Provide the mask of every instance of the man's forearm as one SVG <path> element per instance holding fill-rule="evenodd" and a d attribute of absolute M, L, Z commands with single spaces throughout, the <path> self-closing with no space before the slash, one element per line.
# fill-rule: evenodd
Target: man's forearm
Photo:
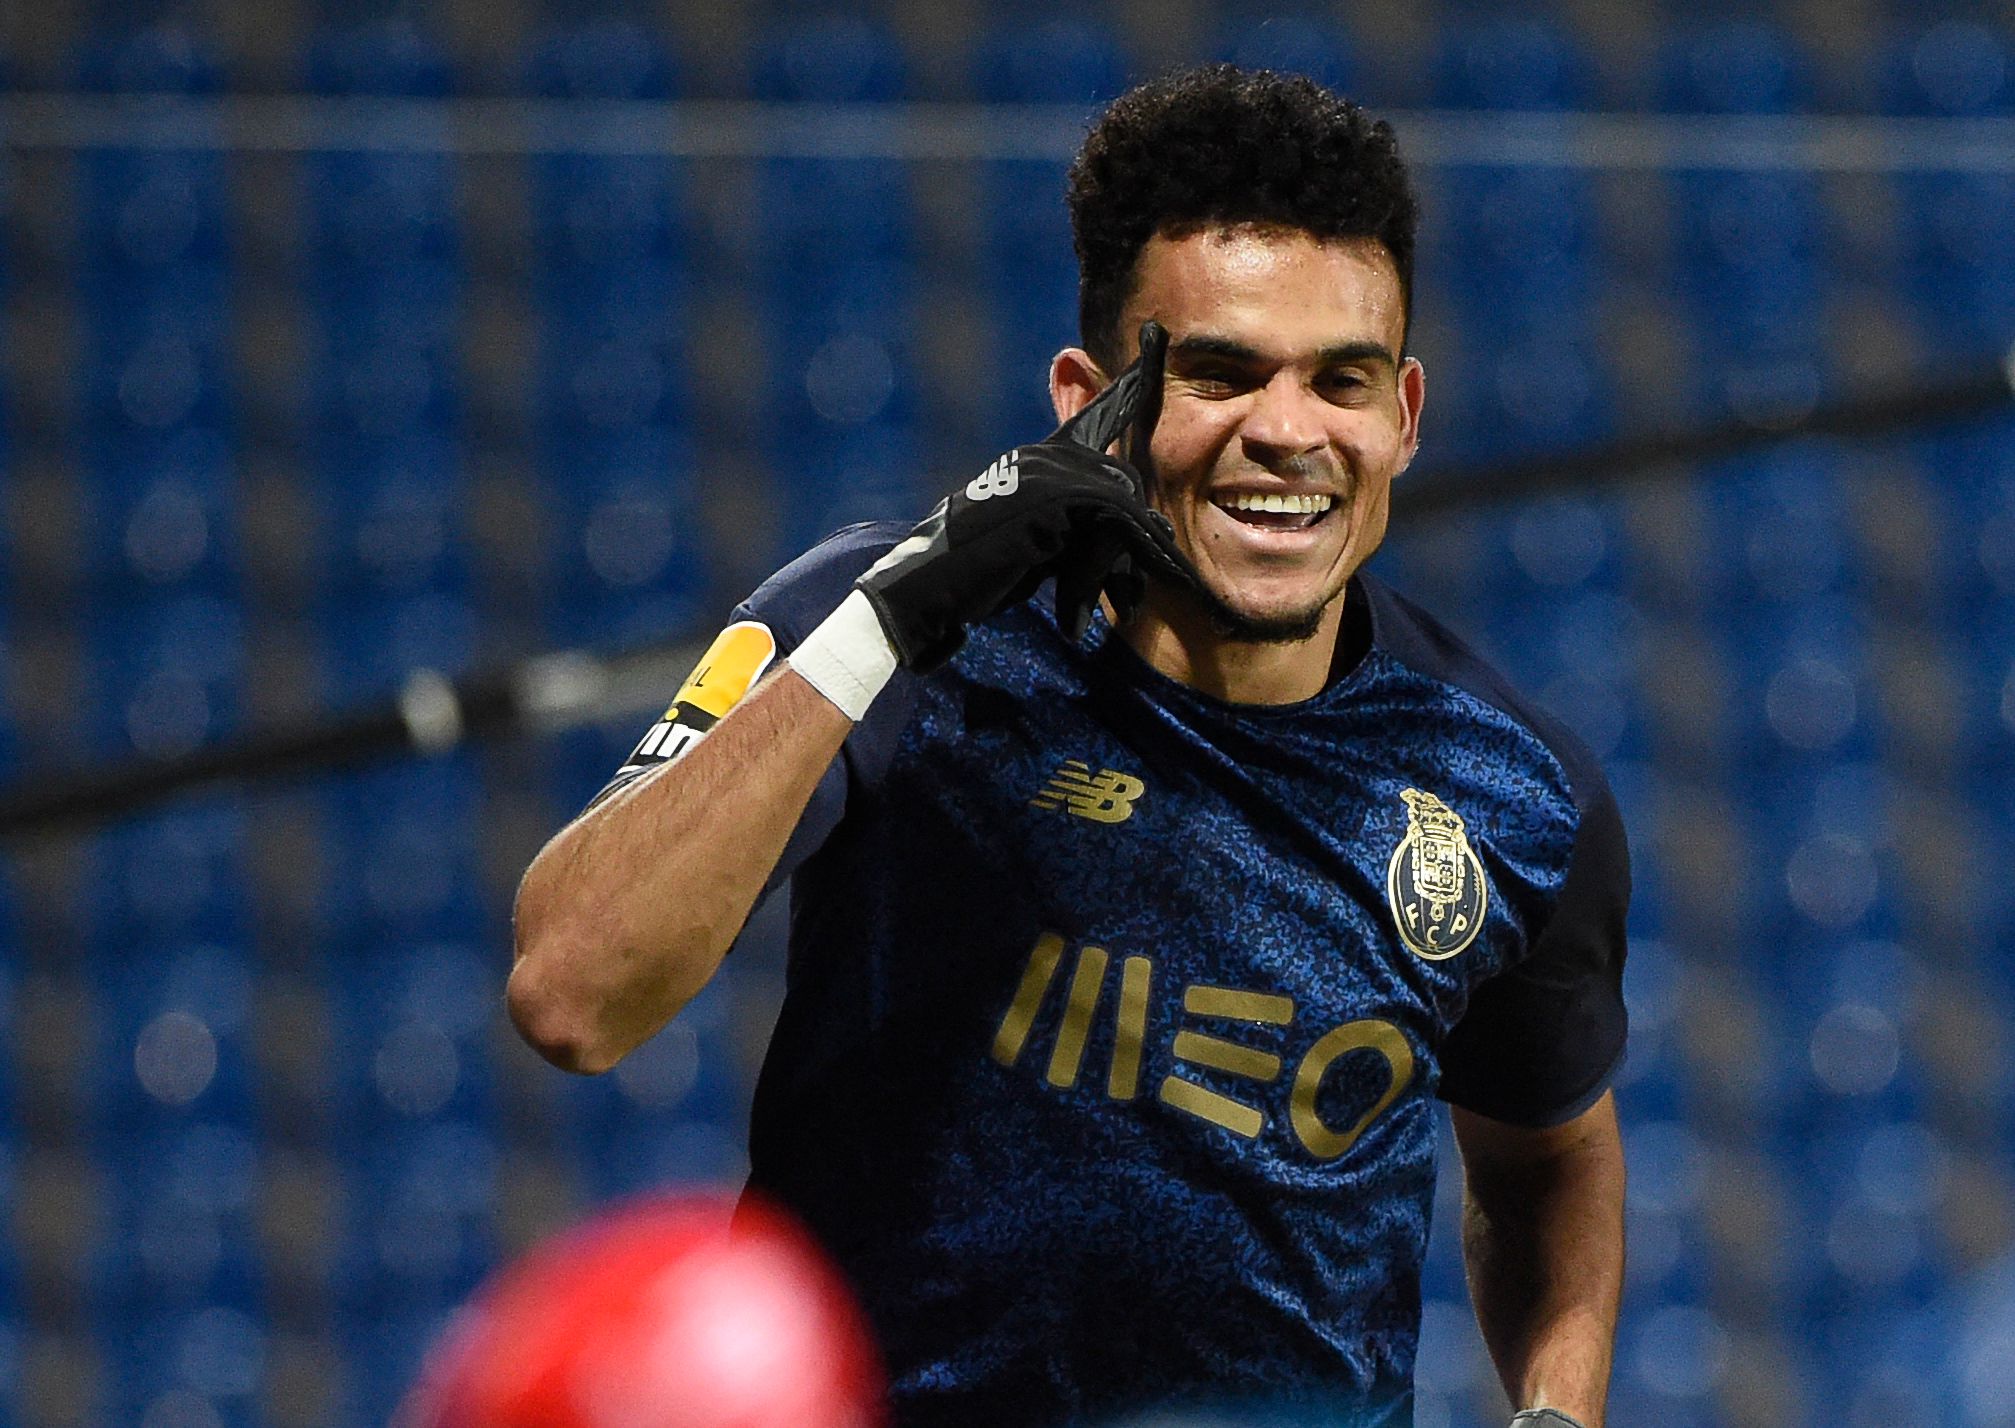
<path fill-rule="evenodd" d="M 1612 1104 L 1607 1097 L 1572 1127 L 1528 1137 L 1525 1151 L 1504 1132 L 1478 1129 L 1472 1116 L 1463 1138 L 1466 1174 L 1464 1245 L 1478 1322 L 1515 1408 L 1554 1407 L 1595 1428 L 1602 1424 L 1622 1282 L 1624 1253 L 1624 1165 Z"/>
<path fill-rule="evenodd" d="M 820 779 L 852 726 L 847 716 L 787 667 L 769 678 L 678 760 L 643 776 L 562 830 L 533 861 L 520 886 L 515 915 L 516 959 L 507 996 L 513 1019 L 530 1043 L 556 1065 L 583 1073 L 605 1070 L 664 1025 L 711 977 L 757 899 Z"/>

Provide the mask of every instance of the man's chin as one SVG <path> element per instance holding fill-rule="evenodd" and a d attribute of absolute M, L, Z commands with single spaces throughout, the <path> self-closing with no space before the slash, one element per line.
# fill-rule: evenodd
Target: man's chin
<path fill-rule="evenodd" d="M 1220 598 L 1210 603 L 1210 622 L 1218 635 L 1234 642 L 1260 644 L 1284 644 L 1299 643 L 1313 638 L 1319 631 L 1327 607 L 1324 603 L 1297 610 L 1253 612 L 1234 606 Z"/>

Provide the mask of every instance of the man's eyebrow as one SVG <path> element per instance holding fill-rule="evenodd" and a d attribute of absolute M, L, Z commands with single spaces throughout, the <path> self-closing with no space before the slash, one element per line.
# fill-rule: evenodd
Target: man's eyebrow
<path fill-rule="evenodd" d="M 1265 359 L 1257 349 L 1231 338 L 1209 334 L 1193 334 L 1171 344 L 1171 353 L 1186 356 L 1214 356 L 1245 364 L 1256 364 Z M 1397 363 L 1390 349 L 1381 342 L 1366 340 L 1342 343 L 1320 349 L 1316 354 L 1318 366 L 1329 366 L 1369 362 L 1395 367 Z"/>
<path fill-rule="evenodd" d="M 1227 337 L 1195 333 L 1171 344 L 1171 353 L 1189 356 L 1216 356 L 1244 363 L 1255 363 L 1261 360 L 1261 355 L 1256 349 Z"/>
<path fill-rule="evenodd" d="M 1395 368 L 1397 363 L 1391 350 L 1382 343 L 1375 341 L 1356 341 L 1323 348 L 1319 354 L 1320 365 L 1327 366 L 1372 362 Z"/>

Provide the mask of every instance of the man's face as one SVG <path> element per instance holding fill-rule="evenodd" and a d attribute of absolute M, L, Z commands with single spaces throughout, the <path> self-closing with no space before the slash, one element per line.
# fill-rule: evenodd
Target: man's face
<path fill-rule="evenodd" d="M 1318 240 L 1299 231 L 1247 227 L 1151 239 L 1139 257 L 1137 291 L 1122 314 L 1121 333 L 1133 334 L 1151 316 L 1170 331 L 1164 403 L 1151 445 L 1158 505 L 1205 582 L 1237 619 L 1232 633 L 1245 639 L 1307 639 L 1385 533 L 1391 482 L 1416 451 L 1423 387 L 1419 363 L 1400 356 L 1406 320 L 1397 271 L 1388 251 L 1373 239 Z"/>

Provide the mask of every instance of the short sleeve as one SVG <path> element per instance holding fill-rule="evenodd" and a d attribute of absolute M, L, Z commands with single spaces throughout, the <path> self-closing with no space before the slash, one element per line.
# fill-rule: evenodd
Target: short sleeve
<path fill-rule="evenodd" d="M 1586 802 L 1561 893 L 1549 918 L 1526 958 L 1476 987 L 1465 1013 L 1443 1044 L 1440 1097 L 1489 1118 L 1533 1128 L 1560 1124 L 1580 1114 L 1601 1097 L 1621 1061 L 1628 1031 L 1622 991 L 1629 885 L 1628 851 L 1620 813 L 1598 774 Z"/>
<path fill-rule="evenodd" d="M 870 523 L 842 529 L 776 573 L 736 607 L 726 630 L 756 629 L 781 660 L 842 601 L 860 573 L 899 539 L 905 529 L 889 523 Z M 782 884 L 822 845 L 844 816 L 850 786 L 878 781 L 887 768 L 914 703 L 914 677 L 900 669 L 847 738 L 840 754 L 825 770 L 764 889 L 764 896 Z M 689 707 L 684 691 L 589 806 L 688 749 L 757 681 L 754 674 L 731 697 L 706 710 Z M 702 675 L 697 669 L 687 689 Z"/>

